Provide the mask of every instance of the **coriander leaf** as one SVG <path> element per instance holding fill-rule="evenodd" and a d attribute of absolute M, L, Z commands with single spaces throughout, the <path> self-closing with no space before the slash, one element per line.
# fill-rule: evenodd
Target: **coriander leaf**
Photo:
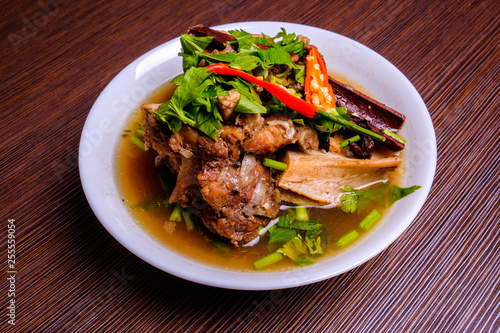
<path fill-rule="evenodd" d="M 270 232 L 269 239 L 269 243 L 281 243 L 279 242 L 285 243 L 289 241 L 295 237 L 296 235 L 296 231 L 292 229 L 284 228 L 277 228 Z"/>
<path fill-rule="evenodd" d="M 246 96 L 242 94 L 240 98 L 239 102 L 234 109 L 234 111 L 242 113 L 256 114 L 258 113 L 262 114 L 267 112 L 267 110 L 265 107 L 250 99 Z"/>
<path fill-rule="evenodd" d="M 340 199 L 342 203 L 341 210 L 347 213 L 354 213 L 356 210 L 358 206 L 358 196 L 353 192 L 349 192 L 344 194 L 340 197 Z"/>
<path fill-rule="evenodd" d="M 374 201 L 381 206 L 385 207 L 388 195 L 388 193 L 390 186 L 389 182 L 385 182 L 377 186 L 364 190 L 356 190 L 355 192 L 360 198 L 369 200 Z"/>
<path fill-rule="evenodd" d="M 252 34 L 241 29 L 235 29 L 237 30 L 232 30 L 228 31 L 229 33 L 230 34 L 237 39 L 248 38 L 253 38 Z"/>
<path fill-rule="evenodd" d="M 229 65 L 230 67 L 241 70 L 246 71 L 250 71 L 254 69 L 258 66 L 261 61 L 258 57 L 248 54 L 241 54 L 236 57 L 232 61 Z"/>
<path fill-rule="evenodd" d="M 305 82 L 305 73 L 306 73 L 304 65 L 296 65 L 293 70 L 294 72 L 296 82 L 303 83 Z"/>
<path fill-rule="evenodd" d="M 211 43 L 214 38 L 213 36 L 208 36 L 198 37 L 187 34 L 182 34 L 180 40 L 183 52 L 190 55 L 195 55 L 196 52 L 203 52 L 207 46 Z"/>
<path fill-rule="evenodd" d="M 348 115 L 346 106 L 337 106 L 339 107 L 335 107 L 335 109 L 338 115 L 342 116 L 344 118 L 349 121 L 351 120 L 351 117 Z"/>
<path fill-rule="evenodd" d="M 222 118 L 213 100 L 209 98 L 205 99 L 200 98 L 196 100 L 197 103 L 201 103 L 205 101 L 206 112 L 198 112 L 195 119 L 195 125 L 193 126 L 213 139 L 217 139 L 220 135 L 219 131 L 222 127 Z"/>
<path fill-rule="evenodd" d="M 277 251 L 277 252 L 285 254 L 293 260 L 296 261 L 299 255 L 302 254 L 307 254 L 308 250 L 302 239 L 298 234 L 297 236 L 292 239 L 284 244 L 281 249 Z"/>
<path fill-rule="evenodd" d="M 212 73 L 208 73 L 208 69 L 201 67 L 192 67 L 187 70 L 184 75 L 179 85 L 175 91 L 170 101 L 171 101 L 174 107 L 179 114 L 185 106 L 199 96 L 209 85 L 213 84 L 213 82 L 209 80 L 205 81 Z"/>
<path fill-rule="evenodd" d="M 229 63 L 233 61 L 238 57 L 236 53 L 228 52 L 226 53 L 216 54 L 212 54 L 200 53 L 199 56 L 204 58 L 210 60 L 217 62 L 225 62 Z"/>
<path fill-rule="evenodd" d="M 280 216 L 277 223 L 276 222 L 276 226 L 281 227 L 286 227 L 290 228 L 290 227 L 295 221 L 295 216 L 292 214 L 288 214 L 285 216 Z"/>
<path fill-rule="evenodd" d="M 343 187 L 342 190 L 347 191 L 340 197 L 342 205 L 341 209 L 345 212 L 350 212 L 352 213 L 361 206 L 362 201 L 366 202 L 371 201 L 376 202 L 379 206 L 386 207 L 387 205 L 387 200 L 389 200 L 389 205 L 391 205 L 398 200 L 418 190 L 421 186 L 416 185 L 406 188 L 402 188 L 396 185 L 392 185 L 388 181 L 368 189 L 362 190 L 354 190 L 348 186 Z"/>
<path fill-rule="evenodd" d="M 292 64 L 290 54 L 286 50 L 277 48 L 270 48 L 265 50 L 261 49 L 257 50 L 262 61 L 262 67 L 269 68 L 277 64 Z"/>
<path fill-rule="evenodd" d="M 323 254 L 323 249 L 321 243 L 321 239 L 320 237 L 312 238 L 306 236 L 305 241 L 307 247 L 308 247 L 310 255 L 319 255 Z"/>
<path fill-rule="evenodd" d="M 390 205 L 391 205 L 398 200 L 414 192 L 420 188 L 422 187 L 418 185 L 416 185 L 406 188 L 402 188 L 395 185 L 394 184 L 391 188 L 390 193 Z"/>
<path fill-rule="evenodd" d="M 208 88 L 209 86 L 214 84 L 212 80 L 208 79 L 211 74 L 206 68 L 191 67 L 184 73 L 185 74 L 175 79 L 178 86 L 174 92 L 171 99 L 167 102 L 160 105 L 157 113 L 156 113 L 160 120 L 168 124 L 169 128 L 175 132 L 176 132 L 181 128 L 179 121 L 173 120 L 173 117 L 188 125 L 195 127 L 196 124 L 195 117 L 200 114 L 197 107 L 194 107 L 191 103 L 200 96 L 202 92 Z"/>
<path fill-rule="evenodd" d="M 288 34 L 283 27 L 280 32 L 273 38 L 282 40 L 275 42 L 274 46 L 285 49 L 286 51 L 298 54 L 300 57 L 305 51 L 304 46 L 305 46 L 304 42 L 300 41 L 298 37 L 297 37 L 295 33 Z"/>
<path fill-rule="evenodd" d="M 297 260 L 295 262 L 296 265 L 303 266 L 307 266 L 315 263 L 315 261 L 311 259 L 304 254 L 300 254 L 297 256 Z"/>

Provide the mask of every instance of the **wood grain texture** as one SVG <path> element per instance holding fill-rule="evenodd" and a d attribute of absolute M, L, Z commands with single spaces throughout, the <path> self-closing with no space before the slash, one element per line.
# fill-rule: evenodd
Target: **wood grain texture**
<path fill-rule="evenodd" d="M 11 327 L 2 311 L 2 331 L 37 332 L 379 332 L 500 332 L 500 202 L 499 198 L 500 124 L 500 1 L 460 1 L 307 1 L 169 1 L 122 1 L 42 0 L 38 2 L 24 0 L 2 3 L 0 62 L 2 119 L 0 144 L 1 204 L 4 229 L 1 233 L 2 257 L 6 264 L 6 220 L 15 218 L 17 247 L 16 326 Z M 406 232 L 384 252 L 353 270 L 328 280 L 298 288 L 260 292 L 222 290 L 181 280 L 146 264 L 125 249 L 102 227 L 87 203 L 80 184 L 77 161 L 79 137 L 88 112 L 103 88 L 120 70 L 146 51 L 183 33 L 189 24 L 211 25 L 254 20 L 286 21 L 316 26 L 350 37 L 372 48 L 398 67 L 418 89 L 431 113 L 438 141 L 438 163 L 433 187 L 425 206 Z M 8 287 L 5 281 L 0 286 L 1 309 L 6 309 Z"/>

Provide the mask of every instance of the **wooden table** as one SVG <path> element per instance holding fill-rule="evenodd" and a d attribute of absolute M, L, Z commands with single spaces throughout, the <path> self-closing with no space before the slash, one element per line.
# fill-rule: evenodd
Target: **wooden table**
<path fill-rule="evenodd" d="M 24 0 L 3 2 L 1 28 L 1 187 L 3 282 L 0 289 L 2 331 L 37 332 L 95 332 L 108 331 L 139 332 L 230 332 L 410 332 L 491 332 L 500 330 L 500 227 L 499 223 L 500 105 L 500 2 L 492 0 L 476 1 L 351 1 L 347 2 L 259 0 L 138 1 Z M 336 32 L 361 42 L 387 58 L 407 76 L 421 94 L 433 118 L 438 142 L 438 163 L 434 185 L 427 202 L 408 230 L 390 247 L 370 261 L 342 275 L 312 285 L 282 290 L 256 292 L 224 290 L 184 281 L 150 266 L 125 249 L 104 229 L 88 205 L 80 183 L 77 161 L 80 134 L 87 115 L 99 93 L 120 70 L 145 52 L 183 33 L 189 24 L 215 25 L 249 20 L 285 21 L 310 25 Z M 8 226 L 15 227 L 15 297 L 9 296 L 10 284 L 7 262 Z M 15 326 L 8 324 L 10 302 L 15 299 Z"/>

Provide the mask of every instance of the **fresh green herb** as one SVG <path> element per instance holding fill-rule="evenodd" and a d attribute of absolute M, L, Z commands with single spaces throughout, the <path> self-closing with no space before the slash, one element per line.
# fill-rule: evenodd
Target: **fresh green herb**
<path fill-rule="evenodd" d="M 129 136 L 130 141 L 134 144 L 140 149 L 143 151 L 146 151 L 144 142 L 135 136 L 131 136 L 130 138 Z"/>
<path fill-rule="evenodd" d="M 358 196 L 353 190 L 351 187 L 346 186 L 342 188 L 342 190 L 348 192 L 343 194 L 340 198 L 342 204 L 341 208 L 343 212 L 349 213 L 353 213 L 357 210 L 358 206 Z"/>
<path fill-rule="evenodd" d="M 256 56 L 248 54 L 238 54 L 229 64 L 230 67 L 241 70 L 246 71 L 250 71 L 258 67 L 261 62 L 260 58 Z"/>
<path fill-rule="evenodd" d="M 285 163 L 277 161 L 272 159 L 266 158 L 265 157 L 262 163 L 264 166 L 275 169 L 281 171 L 285 171 L 288 167 L 289 166 Z"/>
<path fill-rule="evenodd" d="M 301 266 L 306 266 L 311 265 L 315 263 L 315 261 L 308 257 L 304 254 L 299 254 L 295 262 L 296 265 Z"/>
<path fill-rule="evenodd" d="M 304 254 L 304 255 L 308 253 L 308 249 L 303 240 L 298 234 L 297 236 L 290 240 L 282 246 L 282 248 L 278 251 L 284 254 L 285 254 L 295 262 L 300 254 Z"/>
<path fill-rule="evenodd" d="M 212 36 L 198 37 L 187 34 L 182 34 L 180 40 L 183 52 L 179 54 L 183 57 L 183 67 L 184 71 L 191 67 L 196 67 L 200 62 L 202 58 L 199 56 L 203 51 L 212 41 L 214 37 Z"/>
<path fill-rule="evenodd" d="M 294 214 L 288 214 L 285 216 L 280 216 L 276 224 L 269 228 L 270 238 L 269 243 L 285 243 L 275 253 L 286 255 L 298 265 L 308 265 L 315 262 L 310 258 L 323 254 L 323 246 L 322 239 L 318 236 L 322 231 L 322 225 L 314 221 L 308 221 L 308 217 L 306 221 L 298 221 Z M 299 215 L 304 213 L 299 207 Z M 307 216 L 307 211 L 303 206 L 305 213 Z M 305 219 L 305 216 L 300 217 Z"/>
<path fill-rule="evenodd" d="M 412 193 L 422 187 L 418 185 L 416 185 L 406 188 L 402 188 L 398 186 L 394 185 L 390 188 L 390 205 Z"/>
<path fill-rule="evenodd" d="M 213 36 L 207 36 L 199 37 L 187 34 L 183 34 L 180 39 L 181 43 L 182 49 L 184 53 L 193 55 L 197 52 L 203 52 L 207 46 L 211 43 L 214 38 Z"/>
<path fill-rule="evenodd" d="M 323 254 L 323 250 L 321 238 L 319 237 L 314 238 L 306 237 L 305 240 L 306 246 L 308 247 L 310 255 L 319 255 Z"/>
<path fill-rule="evenodd" d="M 358 225 L 362 230 L 366 232 L 367 231 L 380 219 L 382 215 L 377 209 L 373 209 Z"/>
<path fill-rule="evenodd" d="M 270 232 L 269 237 L 269 243 L 285 243 L 292 239 L 296 236 L 296 232 L 294 229 L 284 228 L 275 228 Z"/>
<path fill-rule="evenodd" d="M 387 207 L 406 196 L 414 192 L 421 187 L 417 185 L 406 188 L 402 188 L 396 185 L 392 185 L 388 181 L 368 189 L 362 190 L 354 190 L 348 186 L 343 187 L 342 190 L 346 192 L 340 197 L 342 205 L 341 208 L 344 212 L 354 213 L 359 207 L 361 202 L 367 202 L 371 201 L 375 202 L 382 207 Z"/>
<path fill-rule="evenodd" d="M 340 248 L 342 248 L 350 244 L 351 243 L 359 237 L 359 235 L 358 231 L 354 230 L 352 230 L 352 231 L 343 236 L 336 241 L 336 245 Z"/>
<path fill-rule="evenodd" d="M 267 112 L 267 109 L 253 99 L 248 98 L 246 95 L 241 95 L 239 102 L 234 109 L 234 111 L 242 113 L 246 113 L 255 114 L 259 113 L 262 114 Z"/>
<path fill-rule="evenodd" d="M 344 148 L 348 146 L 350 142 L 356 142 L 360 140 L 361 139 L 359 135 L 355 135 L 357 136 L 354 136 L 341 142 L 340 145 L 341 148 Z"/>
<path fill-rule="evenodd" d="M 291 227 L 295 221 L 295 215 L 293 214 L 286 214 L 288 215 L 280 216 L 278 219 L 278 223 L 277 221 L 276 226 L 285 227 Z"/>
<path fill-rule="evenodd" d="M 282 260 L 283 259 L 283 255 L 281 253 L 275 252 L 271 254 L 254 262 L 254 267 L 258 270 L 260 270 L 265 268 Z"/>
<path fill-rule="evenodd" d="M 294 229 L 299 230 L 305 231 L 307 237 L 313 237 L 320 234 L 322 231 L 322 225 L 315 220 L 311 221 L 302 221 L 296 222 L 296 217 L 292 214 L 288 214 L 285 216 L 280 216 L 276 225 L 277 227 Z"/>
<path fill-rule="evenodd" d="M 169 128 L 174 132 L 178 131 L 183 123 L 196 128 L 215 140 L 219 135 L 218 130 L 222 128 L 222 118 L 220 115 L 213 99 L 209 97 L 201 97 L 202 93 L 215 83 L 210 78 L 211 75 L 206 68 L 191 67 L 183 74 L 181 79 L 177 81 L 178 86 L 169 101 L 160 105 L 157 114 L 160 120 L 168 124 Z"/>

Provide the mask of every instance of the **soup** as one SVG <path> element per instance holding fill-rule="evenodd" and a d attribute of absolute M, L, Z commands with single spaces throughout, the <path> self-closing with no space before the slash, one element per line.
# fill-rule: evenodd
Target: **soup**
<path fill-rule="evenodd" d="M 138 224 L 160 243 L 165 246 L 190 259 L 230 270 L 249 271 L 255 271 L 254 263 L 260 259 L 278 250 L 279 244 L 268 244 L 266 237 L 261 237 L 260 241 L 253 246 L 235 246 L 208 231 L 199 220 L 194 217 L 198 229 L 189 231 L 184 222 L 173 222 L 169 221 L 174 206 L 164 203 L 169 198 L 160 178 L 160 169 L 154 165 L 157 154 L 154 150 L 143 151 L 129 139 L 136 129 L 141 127 L 145 117 L 143 110 L 137 110 L 131 117 L 124 129 L 123 137 L 118 146 L 116 166 L 117 181 L 123 201 Z M 338 208 L 331 209 L 308 207 L 308 213 L 310 220 L 318 220 L 323 226 L 330 244 L 323 255 L 313 260 L 322 260 L 343 251 L 346 247 L 339 248 L 334 242 L 355 229 L 362 235 L 367 233 L 359 228 L 359 224 L 373 208 L 385 214 L 388 208 L 371 201 L 367 206 L 352 213 L 347 213 Z M 166 84 L 155 91 L 147 98 L 147 102 L 161 102 L 169 99 L 174 89 L 174 85 Z M 290 269 L 298 267 L 292 260 L 283 260 L 264 269 L 264 271 L 271 271 Z M 404 164 L 389 174 L 389 181 L 394 184 L 401 183 L 404 172 Z M 280 215 L 285 215 L 294 209 L 283 205 Z M 379 154 L 390 155 L 394 153 L 380 148 Z M 175 175 L 170 175 L 169 183 L 175 182 Z"/>

